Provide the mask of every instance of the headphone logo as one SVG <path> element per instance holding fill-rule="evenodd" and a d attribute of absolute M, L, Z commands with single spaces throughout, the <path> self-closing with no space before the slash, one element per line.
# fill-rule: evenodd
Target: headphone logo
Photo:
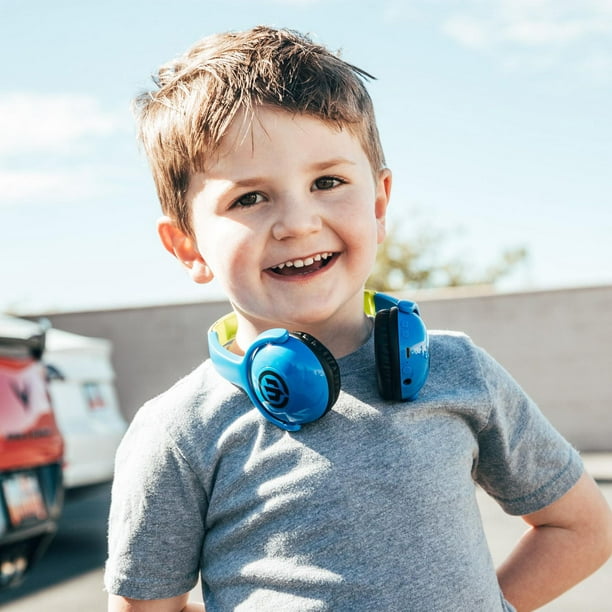
<path fill-rule="evenodd" d="M 276 409 L 282 409 L 289 403 L 289 391 L 286 383 L 284 379 L 271 369 L 265 369 L 260 373 L 258 380 L 259 389 L 262 396 L 266 402 Z"/>

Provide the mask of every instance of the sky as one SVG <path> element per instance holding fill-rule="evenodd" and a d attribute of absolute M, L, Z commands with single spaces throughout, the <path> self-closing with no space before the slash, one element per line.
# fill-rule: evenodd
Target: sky
<path fill-rule="evenodd" d="M 525 291 L 612 284 L 612 0 L 270 0 L 98 0 L 0 0 L 0 310 L 20 314 L 101 309 L 219 299 L 219 288 L 193 284 L 176 261 L 161 247 L 155 229 L 159 205 L 144 155 L 137 145 L 130 105 L 135 95 L 150 87 L 153 71 L 208 34 L 265 24 L 301 30 L 376 77 L 368 86 L 374 101 L 387 162 L 394 175 L 389 221 L 408 242 L 429 229 L 441 234 L 434 257 L 465 262 L 476 275 L 494 263 L 505 249 L 525 248 L 529 255 L 499 287 L 500 291 Z"/>

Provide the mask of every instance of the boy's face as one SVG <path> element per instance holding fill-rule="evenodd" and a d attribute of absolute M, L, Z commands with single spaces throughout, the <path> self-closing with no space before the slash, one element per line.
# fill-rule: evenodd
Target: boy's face
<path fill-rule="evenodd" d="M 363 326 L 363 288 L 374 262 L 377 246 L 385 236 L 384 222 L 392 178 L 388 169 L 378 172 L 376 177 L 358 140 L 346 129 L 339 131 L 312 117 L 264 107 L 259 109 L 249 126 L 237 118 L 223 141 L 218 154 L 207 164 L 205 172 L 193 174 L 187 196 L 191 209 L 193 239 L 186 236 L 167 218 L 160 220 L 159 229 L 163 244 L 187 267 L 195 282 L 209 282 L 214 276 L 231 301 L 239 322 L 238 343 L 243 347 L 262 331 L 274 327 L 304 330 L 321 338 L 333 330 L 350 333 Z"/>

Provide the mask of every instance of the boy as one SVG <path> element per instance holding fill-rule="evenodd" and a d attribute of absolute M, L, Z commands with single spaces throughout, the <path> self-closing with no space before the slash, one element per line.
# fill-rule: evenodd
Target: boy
<path fill-rule="evenodd" d="M 327 347 L 329 368 L 338 368 L 342 383 L 336 403 L 323 416 L 297 428 L 278 426 L 254 408 L 251 398 L 209 360 L 138 412 L 118 452 L 110 522 L 106 583 L 110 610 L 202 610 L 187 597 L 201 575 L 206 610 L 453 610 L 534 610 L 587 576 L 609 557 L 612 547 L 612 523 L 608 507 L 575 453 L 502 368 L 461 334 L 430 333 L 430 373 L 415 401 L 382 400 L 376 385 L 373 319 L 364 313 L 364 286 L 383 236 L 392 175 L 385 167 L 370 98 L 361 80 L 368 75 L 294 32 L 259 27 L 206 39 L 181 58 L 159 69 L 156 91 L 139 97 L 140 136 L 151 164 L 164 214 L 157 227 L 162 243 L 200 284 L 216 278 L 229 297 L 235 317 L 226 338 L 221 338 L 229 371 L 242 371 L 242 358 L 259 335 L 273 328 L 304 331 Z M 531 528 L 506 562 L 494 571 L 476 505 L 476 482 L 509 512 L 522 515 Z"/>

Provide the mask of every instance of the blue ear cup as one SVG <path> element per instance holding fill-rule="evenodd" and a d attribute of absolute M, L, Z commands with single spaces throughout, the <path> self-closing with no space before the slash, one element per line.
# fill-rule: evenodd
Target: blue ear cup
<path fill-rule="evenodd" d="M 340 389 L 340 377 L 338 365 L 329 351 L 313 337 L 303 332 L 289 332 L 281 330 L 272 343 L 266 331 L 255 341 L 256 349 L 247 353 L 249 359 L 248 374 L 248 386 L 255 398 L 254 404 L 267 419 L 284 429 L 291 431 L 298 431 L 302 425 L 317 420 L 331 408 L 337 399 Z"/>
<path fill-rule="evenodd" d="M 429 370 L 429 346 L 427 330 L 419 314 L 417 304 L 403 299 L 387 309 L 378 310 L 375 317 L 375 351 L 378 387 L 381 395 L 385 400 L 407 401 L 415 399 L 426 380 Z"/>
<path fill-rule="evenodd" d="M 340 389 L 340 377 L 338 365 L 329 351 L 313 337 L 303 332 L 289 332 L 283 329 L 271 329 L 259 335 L 248 349 L 243 357 L 231 353 L 221 345 L 218 335 L 218 324 L 209 330 L 209 347 L 212 361 L 220 374 L 244 390 L 254 405 L 267 420 L 287 431 L 298 431 L 303 424 L 317 420 L 331 408 L 337 399 Z"/>
<path fill-rule="evenodd" d="M 237 329 L 236 316 L 232 313 L 219 320 L 209 329 L 208 336 L 210 357 L 219 374 L 245 391 L 253 404 L 267 420 L 284 430 L 297 431 L 304 424 L 317 420 L 327 412 L 337 400 L 340 389 L 340 373 L 335 359 L 322 343 L 304 332 L 292 332 L 278 328 L 268 330 L 258 336 L 242 357 L 233 353 L 226 348 L 234 339 Z M 414 399 L 425 382 L 429 371 L 429 348 L 427 331 L 415 303 L 367 290 L 364 295 L 364 312 L 375 317 L 374 340 L 378 388 L 383 399 L 400 401 Z"/>

